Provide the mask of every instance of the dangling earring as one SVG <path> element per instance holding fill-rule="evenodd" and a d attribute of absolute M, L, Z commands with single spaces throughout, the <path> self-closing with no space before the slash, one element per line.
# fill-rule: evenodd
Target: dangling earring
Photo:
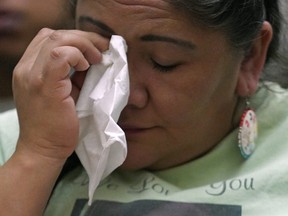
<path fill-rule="evenodd" d="M 246 97 L 246 108 L 241 117 L 241 118 L 238 135 L 238 143 L 242 156 L 246 159 L 254 152 L 255 148 L 255 141 L 257 137 L 257 121 L 255 112 L 250 108 L 248 99 Z"/>

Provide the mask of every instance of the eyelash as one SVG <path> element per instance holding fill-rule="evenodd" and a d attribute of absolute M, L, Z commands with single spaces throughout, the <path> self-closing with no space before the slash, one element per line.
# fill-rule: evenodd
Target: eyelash
<path fill-rule="evenodd" d="M 153 66 L 153 68 L 161 72 L 166 73 L 164 72 L 169 72 L 176 68 L 178 65 L 179 64 L 167 65 L 162 65 L 156 62 L 155 60 L 151 59 Z"/>

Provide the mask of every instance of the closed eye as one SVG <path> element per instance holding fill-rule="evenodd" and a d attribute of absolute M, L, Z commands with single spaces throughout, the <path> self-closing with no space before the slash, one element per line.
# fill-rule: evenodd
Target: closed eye
<path fill-rule="evenodd" d="M 175 64 L 167 65 L 160 64 L 154 60 L 152 59 L 151 59 L 154 70 L 155 69 L 161 72 L 169 72 L 175 69 L 179 64 Z"/>

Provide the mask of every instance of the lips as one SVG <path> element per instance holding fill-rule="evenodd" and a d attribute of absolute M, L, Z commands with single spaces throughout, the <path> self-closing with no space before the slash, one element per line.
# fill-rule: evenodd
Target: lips
<path fill-rule="evenodd" d="M 134 133 L 132 134 L 143 132 L 149 129 L 132 128 L 125 128 L 122 130 L 126 133 L 124 134 L 129 134 Z"/>
<path fill-rule="evenodd" d="M 0 11 L 0 33 L 1 35 L 6 34 L 12 33 L 18 31 L 18 30 L 21 26 L 23 16 L 19 13 L 6 11 L 1 10 L 3 11 Z"/>
<path fill-rule="evenodd" d="M 134 126 L 120 126 L 125 133 L 127 132 L 130 133 L 135 133 L 147 130 L 147 128 L 138 127 Z"/>
<path fill-rule="evenodd" d="M 120 124 L 120 126 L 125 133 L 127 135 L 138 134 L 146 132 L 156 127 L 152 127 L 140 126 L 132 125 L 124 124 Z"/>

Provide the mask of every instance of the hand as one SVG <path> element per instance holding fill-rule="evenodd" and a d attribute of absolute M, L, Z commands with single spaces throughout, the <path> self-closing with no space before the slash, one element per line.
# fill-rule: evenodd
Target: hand
<path fill-rule="evenodd" d="M 89 65 L 97 63 L 101 61 L 101 53 L 108 48 L 109 40 L 94 33 L 84 32 L 76 30 L 62 30 L 56 31 L 49 29 L 42 29 L 34 39 L 29 46 L 13 72 L 13 91 L 20 124 L 20 135 L 17 149 L 24 149 L 42 156 L 65 160 L 73 151 L 77 145 L 79 129 L 79 124 L 75 109 L 75 103 L 71 95 L 73 88 L 73 97 L 77 98 L 79 93 L 79 89 L 85 75 L 84 71 L 88 69 Z M 73 67 L 77 73 L 75 79 L 79 86 L 73 86 L 69 76 L 70 67 Z"/>

